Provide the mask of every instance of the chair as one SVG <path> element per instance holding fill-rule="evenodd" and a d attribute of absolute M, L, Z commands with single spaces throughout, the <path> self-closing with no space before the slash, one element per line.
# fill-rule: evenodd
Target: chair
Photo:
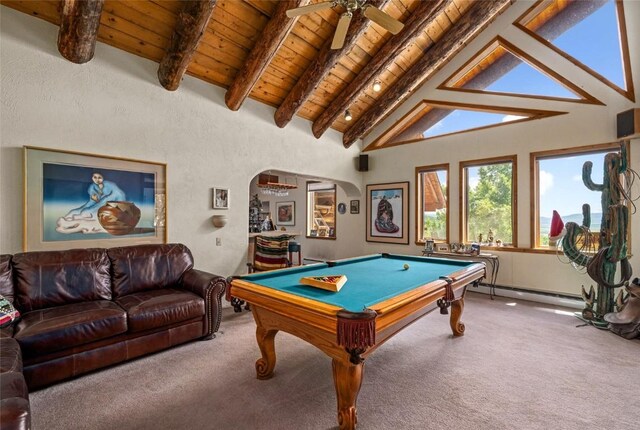
<path fill-rule="evenodd" d="M 268 271 L 273 270 L 290 267 L 291 263 L 288 257 L 289 253 L 289 240 L 291 236 L 285 234 L 278 236 L 267 236 L 259 235 L 255 237 L 255 243 L 253 255 L 253 261 L 247 264 L 249 273 Z M 233 307 L 235 312 L 241 312 L 244 301 L 231 296 L 230 302 Z M 245 309 L 249 310 L 249 304 L 245 304 Z"/>
<path fill-rule="evenodd" d="M 255 237 L 255 242 L 253 259 L 253 263 L 247 263 L 249 269 L 249 273 L 274 270 L 283 268 L 290 267 L 291 263 L 288 257 L 290 236 L 285 234 L 278 236 L 267 236 L 259 235 Z"/>

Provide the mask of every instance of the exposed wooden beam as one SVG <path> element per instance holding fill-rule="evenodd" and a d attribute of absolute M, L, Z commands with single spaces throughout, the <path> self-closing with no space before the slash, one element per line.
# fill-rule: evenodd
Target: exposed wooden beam
<path fill-rule="evenodd" d="M 287 10 L 305 5 L 310 0 L 284 0 L 279 2 L 272 17 L 265 27 L 260 38 L 254 46 L 246 60 L 242 69 L 238 71 L 235 79 L 225 94 L 225 102 L 230 109 L 235 111 L 239 109 L 244 101 L 248 96 L 256 83 L 275 55 L 277 51 L 295 24 L 296 20 L 286 16 Z"/>
<path fill-rule="evenodd" d="M 397 105 L 425 80 L 438 70 L 455 54 L 478 34 L 511 3 L 511 0 L 484 0 L 475 2 L 470 8 L 449 30 L 439 41 L 435 44 L 390 88 L 377 100 L 375 104 L 362 115 L 353 126 L 343 134 L 343 143 L 345 147 L 349 147 L 358 139 L 369 131 Z"/>
<path fill-rule="evenodd" d="M 173 91 L 178 88 L 199 43 L 205 32 L 217 0 L 190 0 L 184 1 L 184 5 L 180 12 L 168 47 L 159 65 L 158 76 L 161 85 L 168 90 Z"/>
<path fill-rule="evenodd" d="M 357 40 L 366 30 L 371 21 L 360 11 L 351 22 L 343 47 L 340 49 L 331 49 L 332 37 L 327 40 L 321 49 L 319 53 L 303 73 L 277 110 L 274 117 L 276 125 L 281 128 L 286 126 L 297 112 L 342 56 L 347 54 L 351 49 Z M 367 3 L 381 9 L 391 0 L 372 0 Z"/>
<path fill-rule="evenodd" d="M 406 22 L 402 31 L 388 40 L 385 44 L 365 66 L 358 75 L 324 111 L 314 122 L 312 128 L 315 137 L 320 138 L 333 123 L 359 96 L 384 69 L 393 63 L 397 56 L 411 43 L 422 34 L 423 30 L 441 14 L 452 0 L 433 0 L 431 1 L 422 1 Z"/>
<path fill-rule="evenodd" d="M 58 50 L 62 56 L 72 62 L 80 64 L 85 63 L 92 59 L 95 49 L 102 10 L 104 4 L 104 0 L 63 0 L 61 3 L 61 15 L 60 26 L 58 36 Z"/>

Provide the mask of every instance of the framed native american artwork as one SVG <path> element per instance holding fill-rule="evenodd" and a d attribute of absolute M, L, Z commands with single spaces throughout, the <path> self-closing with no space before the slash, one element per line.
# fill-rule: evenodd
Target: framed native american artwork
<path fill-rule="evenodd" d="M 366 190 L 366 212 L 367 216 L 366 235 L 367 242 L 375 242 L 405 244 L 409 243 L 408 231 L 409 225 L 409 182 L 396 182 L 398 183 L 375 184 L 367 185 Z"/>
<path fill-rule="evenodd" d="M 288 201 L 286 202 L 276 202 L 276 222 L 275 220 L 277 226 L 291 226 L 295 225 L 295 201 Z"/>
<path fill-rule="evenodd" d="M 166 243 L 166 164 L 77 152 L 24 146 L 24 200 L 23 251 L 31 251 L 94 247 L 111 247 L 150 243 Z"/>

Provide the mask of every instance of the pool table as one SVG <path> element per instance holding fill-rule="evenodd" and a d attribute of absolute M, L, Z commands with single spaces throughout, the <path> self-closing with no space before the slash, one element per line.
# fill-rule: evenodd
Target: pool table
<path fill-rule="evenodd" d="M 443 315 L 451 308 L 450 323 L 454 336 L 464 335 L 464 325 L 460 322 L 466 286 L 483 278 L 487 272 L 483 263 L 390 254 L 378 254 L 248 275 L 233 278 L 229 285 L 231 296 L 244 300 L 250 305 L 257 326 L 256 335 L 261 357 L 256 361 L 257 379 L 267 379 L 273 376 L 276 359 L 274 340 L 278 331 L 283 330 L 312 344 L 332 358 L 332 368 L 338 406 L 338 420 L 340 429 L 354 429 L 357 423 L 356 402 L 362 381 L 365 358 L 392 336 L 408 325 L 438 307 Z M 346 275 L 347 281 L 338 293 L 300 284 L 300 278 L 310 276 L 323 276 Z"/>

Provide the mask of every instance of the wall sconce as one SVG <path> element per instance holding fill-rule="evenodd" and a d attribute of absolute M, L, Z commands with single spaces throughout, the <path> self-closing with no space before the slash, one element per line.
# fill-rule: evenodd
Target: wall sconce
<path fill-rule="evenodd" d="M 213 215 L 211 218 L 212 223 L 214 227 L 219 228 L 220 228 L 224 227 L 227 223 L 227 216 L 225 215 Z"/>
<path fill-rule="evenodd" d="M 350 121 L 352 120 L 352 116 L 349 110 L 347 110 L 349 109 L 345 110 L 344 117 L 345 121 L 349 122 Z"/>
<path fill-rule="evenodd" d="M 374 92 L 380 92 L 381 88 L 381 84 L 380 80 L 376 79 L 373 84 L 372 88 Z"/>

